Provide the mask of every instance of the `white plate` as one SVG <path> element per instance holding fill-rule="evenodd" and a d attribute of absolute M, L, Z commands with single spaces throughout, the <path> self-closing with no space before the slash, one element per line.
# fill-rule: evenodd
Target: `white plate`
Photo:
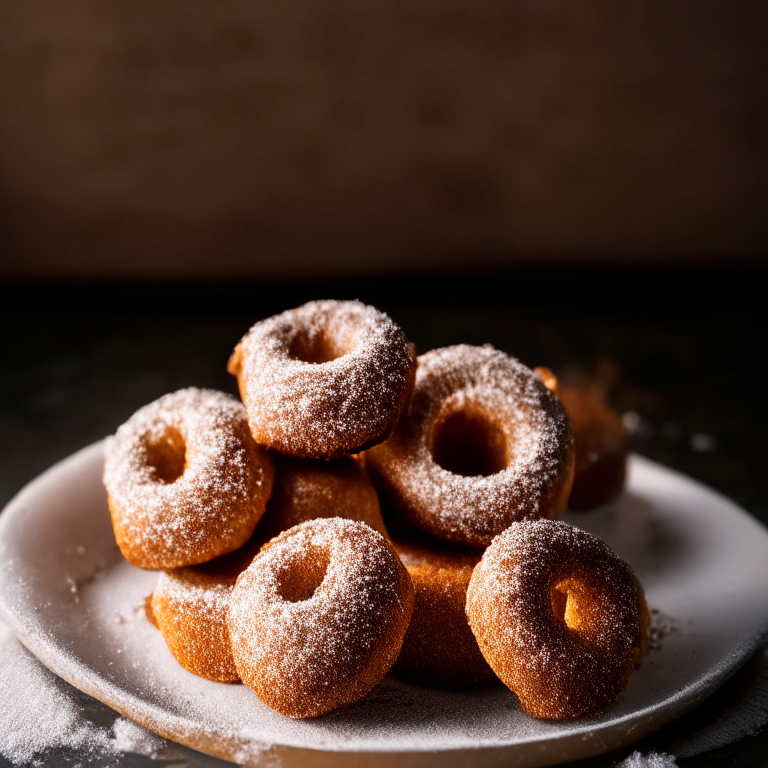
<path fill-rule="evenodd" d="M 417 687 L 388 677 L 363 701 L 315 720 L 292 721 L 267 708 L 245 686 L 213 683 L 187 673 L 173 659 L 156 629 L 147 622 L 143 607 L 157 574 L 130 567 L 115 546 L 101 476 L 104 446 L 98 442 L 53 467 L 21 491 L 0 517 L 0 594 L 5 615 L 23 643 L 49 668 L 82 690 L 160 734 L 204 752 L 251 765 L 314 766 L 360 764 L 363 756 L 368 766 L 496 765 L 541 766 L 595 755 L 633 741 L 687 711 L 714 690 L 746 660 L 768 630 L 768 531 L 730 501 L 692 480 L 642 458 L 632 456 L 628 491 L 616 502 L 592 513 L 568 516 L 568 521 L 602 537 L 635 568 L 646 589 L 649 606 L 672 620 L 675 628 L 646 659 L 620 700 L 601 717 L 564 723 L 537 721 L 521 713 L 515 697 L 501 685 L 460 692 Z"/>

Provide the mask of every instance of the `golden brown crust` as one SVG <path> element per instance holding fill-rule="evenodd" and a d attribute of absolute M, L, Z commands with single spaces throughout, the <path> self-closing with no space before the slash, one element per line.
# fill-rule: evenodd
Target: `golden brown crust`
<path fill-rule="evenodd" d="M 107 440 L 104 477 L 116 541 L 126 559 L 138 568 L 169 569 L 202 563 L 237 549 L 249 539 L 263 513 L 272 488 L 274 468 L 267 451 L 253 442 L 242 405 L 229 395 L 211 390 L 188 388 L 165 396 L 139 410 Z"/>
<path fill-rule="evenodd" d="M 467 595 L 467 616 L 484 657 L 503 682 L 519 697 L 523 710 L 536 718 L 567 719 L 597 714 L 615 701 L 627 684 L 647 645 L 648 617 L 643 590 L 632 569 L 596 537 L 560 522 L 540 520 L 517 522 L 495 540 L 473 572 Z"/>
<path fill-rule="evenodd" d="M 315 301 L 257 323 L 239 343 L 229 361 L 228 370 L 236 376 L 255 441 L 283 454 L 303 458 L 326 459 L 360 451 L 387 438 L 406 406 L 413 385 L 415 365 L 412 348 L 401 329 L 382 312 L 356 301 Z"/>
<path fill-rule="evenodd" d="M 240 680 L 232 656 L 226 620 L 230 596 L 238 576 L 252 561 L 259 549 L 258 537 L 255 533 L 246 544 L 236 551 L 202 564 L 173 570 L 162 573 L 150 599 L 148 607 L 154 624 L 158 627 L 172 654 L 185 669 L 201 677 L 221 682 L 232 682 Z"/>
<path fill-rule="evenodd" d="M 573 478 L 574 455 L 570 424 L 559 401 L 523 363 L 489 346 L 477 347 L 462 345 L 435 350 L 419 357 L 413 398 L 390 439 L 365 453 L 366 468 L 386 502 L 417 526 L 440 538 L 482 548 L 516 519 L 557 516 L 565 509 Z"/>
<path fill-rule="evenodd" d="M 273 492 L 264 515 L 257 528 L 256 535 L 263 544 L 283 531 L 307 520 L 319 518 L 341 517 L 366 523 L 384 536 L 388 536 L 381 512 L 378 495 L 369 478 L 358 462 L 349 455 L 326 461 L 292 458 L 275 455 L 275 480 Z"/>
<path fill-rule="evenodd" d="M 467 620 L 465 612 L 466 594 L 473 568 L 480 559 L 480 552 L 461 550 L 457 547 L 436 540 L 431 544 L 395 541 L 394 546 L 412 579 L 415 593 L 413 613 L 400 654 L 392 669 L 392 673 L 404 678 L 437 685 L 456 686 L 476 684 L 498 679 L 482 655 Z"/>
<path fill-rule="evenodd" d="M 197 567 L 193 567 L 162 574 L 152 596 L 151 607 L 155 622 L 170 650 L 181 666 L 196 675 L 219 682 L 234 682 L 240 679 L 232 657 L 226 620 L 229 598 L 240 570 L 227 576 L 209 574 Z"/>
<path fill-rule="evenodd" d="M 291 718 L 313 717 L 360 699 L 386 674 L 398 655 L 413 607 L 413 587 L 408 573 L 389 542 L 365 524 L 336 518 L 308 521 L 285 532 L 265 545 L 248 569 L 241 574 L 230 599 L 228 623 L 233 654 L 240 677 L 265 704 Z"/>

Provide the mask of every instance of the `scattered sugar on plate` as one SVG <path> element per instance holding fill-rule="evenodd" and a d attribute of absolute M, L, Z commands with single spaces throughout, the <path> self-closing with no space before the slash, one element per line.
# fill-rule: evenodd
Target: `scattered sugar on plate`
<path fill-rule="evenodd" d="M 616 768 L 677 768 L 676 758 L 672 755 L 666 753 L 650 752 L 644 754 L 637 751 L 618 764 Z"/>
<path fill-rule="evenodd" d="M 174 768 L 224 768 L 233 764 L 210 757 L 169 741 L 126 718 L 71 686 L 37 661 L 15 637 L 10 628 L 0 619 L 0 756 L 15 766 L 59 766 L 65 761 L 74 765 L 97 764 L 106 768 L 116 768 L 124 763 L 125 755 L 137 756 L 130 764 L 136 767 L 159 760 L 170 761 Z"/>

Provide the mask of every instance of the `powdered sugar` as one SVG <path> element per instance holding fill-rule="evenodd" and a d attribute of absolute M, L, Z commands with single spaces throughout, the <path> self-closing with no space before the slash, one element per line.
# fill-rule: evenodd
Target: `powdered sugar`
<path fill-rule="evenodd" d="M 227 611 L 229 596 L 236 580 L 235 576 L 217 581 L 209 580 L 203 581 L 190 578 L 195 573 L 190 569 L 180 569 L 180 571 L 161 574 L 156 591 L 179 605 L 179 609 L 185 611 L 194 607 L 195 612 L 217 619 L 225 617 Z M 188 578 L 179 578 L 186 575 Z"/>
<path fill-rule="evenodd" d="M 650 631 L 648 646 L 648 652 L 656 652 L 661 651 L 664 639 L 679 629 L 677 621 L 672 617 L 657 609 L 650 609 L 651 620 Z"/>
<path fill-rule="evenodd" d="M 172 743 L 117 713 L 74 688 L 44 667 L 18 642 L 4 622 L 0 621 L 0 755 L 15 765 L 55 765 L 51 753 L 77 755 L 80 761 L 96 762 L 106 768 L 120 765 L 125 754 L 141 755 L 151 759 L 173 760 L 175 765 L 185 765 L 192 757 L 196 766 L 225 764 Z"/>
<path fill-rule="evenodd" d="M 615 768 L 677 768 L 677 763 L 675 757 L 669 754 L 656 752 L 642 753 L 636 751 L 619 763 Z"/>
<path fill-rule="evenodd" d="M 0 754 L 17 764 L 28 762 L 36 755 L 53 747 L 63 747 L 96 752 L 107 749 L 109 742 L 106 734 L 81 717 L 77 707 L 62 690 L 62 682 L 54 675 L 41 667 L 38 663 L 17 641 L 5 624 L 0 622 L 0 643 L 3 649 L 3 663 L 0 669 L 0 697 L 4 729 L 0 729 Z M 30 722 L 36 723 L 34 728 L 29 727 Z"/>
<path fill-rule="evenodd" d="M 168 742 L 164 739 L 132 721 L 125 718 L 118 718 L 115 722 L 113 728 L 114 741 L 113 748 L 119 752 L 139 754 L 155 759 L 160 759 L 168 756 L 162 753 L 167 750 Z"/>

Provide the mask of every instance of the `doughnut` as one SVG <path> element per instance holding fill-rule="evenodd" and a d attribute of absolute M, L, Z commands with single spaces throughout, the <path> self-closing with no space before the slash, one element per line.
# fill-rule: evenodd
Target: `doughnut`
<path fill-rule="evenodd" d="M 263 544 L 284 530 L 309 519 L 335 516 L 364 522 L 386 536 L 377 494 L 366 474 L 354 459 L 348 456 L 325 462 L 276 456 L 274 487 L 265 512 L 249 542 L 237 551 L 203 564 L 162 573 L 150 601 L 155 621 L 172 653 L 185 669 L 207 679 L 225 682 L 240 680 L 231 651 L 226 619 L 230 596 L 238 576 L 248 566 Z"/>
<path fill-rule="evenodd" d="M 134 566 L 150 569 L 168 569 L 205 562 L 240 547 L 249 539 L 265 509 L 273 484 L 273 463 L 266 450 L 254 443 L 249 430 L 243 406 L 229 395 L 211 390 L 188 388 L 164 396 L 140 409 L 106 441 L 104 479 L 116 541 L 123 555 Z"/>
<path fill-rule="evenodd" d="M 360 699 L 388 672 L 400 650 L 413 607 L 413 586 L 407 572 L 388 540 L 363 523 L 337 518 L 309 520 L 284 532 L 268 543 L 238 579 L 230 599 L 228 622 L 232 650 L 239 676 L 266 705 L 291 718 L 314 717 Z"/>
<path fill-rule="evenodd" d="M 574 511 L 588 511 L 609 501 L 622 493 L 625 483 L 629 436 L 619 415 L 590 393 L 560 384 L 548 369 L 538 368 L 535 370 L 547 387 L 556 393 L 571 421 L 576 454 L 574 482 L 567 506 Z"/>
<path fill-rule="evenodd" d="M 185 669 L 201 677 L 220 682 L 234 682 L 240 679 L 232 656 L 226 620 L 230 597 L 238 576 L 249 564 L 258 551 L 255 536 L 239 550 L 206 563 L 161 573 L 150 600 L 151 614 L 171 653 Z"/>
<path fill-rule="evenodd" d="M 384 536 L 388 535 L 381 513 L 378 495 L 364 469 L 349 455 L 326 461 L 299 459 L 275 455 L 275 481 L 273 492 L 256 534 L 263 543 L 289 528 L 309 519 L 339 517 L 364 522 Z"/>
<path fill-rule="evenodd" d="M 389 435 L 408 401 L 413 385 L 415 366 L 415 355 L 402 330 L 385 314 L 359 301 L 326 301 L 311 302 L 255 324 L 237 346 L 229 361 L 228 369 L 237 379 L 255 441 L 283 454 L 303 458 L 326 459 L 357 452 L 382 441 Z"/>
<path fill-rule="evenodd" d="M 389 440 L 365 452 L 365 466 L 387 505 L 417 526 L 440 538 L 482 548 L 515 520 L 554 516 L 565 510 L 572 482 L 574 457 L 570 423 L 558 400 L 531 370 L 515 359 L 489 346 L 458 345 L 435 350 L 419 357 L 413 398 Z"/>
<path fill-rule="evenodd" d="M 414 601 L 413 612 L 401 651 L 391 671 L 399 677 L 437 686 L 461 686 L 481 683 L 498 679 L 480 651 L 465 614 L 466 594 L 472 572 L 480 557 L 478 550 L 464 551 L 436 539 L 433 543 L 396 540 L 392 542 L 414 583 Z"/>
<path fill-rule="evenodd" d="M 518 696 L 523 710 L 534 717 L 559 720 L 595 715 L 617 700 L 646 651 L 650 621 L 642 587 L 631 568 L 597 537 L 558 521 L 537 520 L 514 523 L 489 546 L 471 576 L 466 605 L 468 620 L 484 656 L 499 678 Z"/>

